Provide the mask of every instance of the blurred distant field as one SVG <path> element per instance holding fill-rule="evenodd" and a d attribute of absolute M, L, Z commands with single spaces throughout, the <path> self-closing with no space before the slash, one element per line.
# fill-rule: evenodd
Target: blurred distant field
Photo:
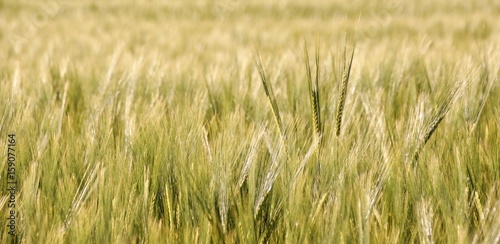
<path fill-rule="evenodd" d="M 0 210 L 4 227 L 12 210 L 16 211 L 16 238 L 9 234 L 7 227 L 0 232 L 0 242 L 47 243 L 454 243 L 500 243 L 500 2 L 491 0 L 383 1 L 257 0 L 169 1 L 1 0 L 0 7 L 0 143 Z M 15 169 L 16 191 L 11 194 L 7 177 L 10 169 Z M 309 84 L 307 66 L 310 62 L 313 77 Z M 345 69 L 353 51 L 352 70 Z M 15 134 L 16 144 L 9 143 L 9 135 Z M 15 148 L 15 165 L 11 154 L 8 148 Z M 318 89 L 313 87 L 318 69 Z M 315 108 L 314 94 L 319 95 Z M 15 197 L 15 208 L 9 204 Z"/>

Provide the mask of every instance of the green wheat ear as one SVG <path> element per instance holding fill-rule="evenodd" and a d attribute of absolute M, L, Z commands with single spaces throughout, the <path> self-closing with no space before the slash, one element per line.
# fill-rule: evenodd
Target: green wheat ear
<path fill-rule="evenodd" d="M 257 53 L 254 58 L 255 64 L 260 75 L 265 92 L 272 109 L 275 120 L 282 138 L 285 138 L 285 133 L 284 126 L 282 122 L 279 110 L 274 93 L 272 86 L 268 81 L 263 67 L 261 58 L 259 54 Z"/>
<path fill-rule="evenodd" d="M 306 72 L 306 76 L 309 87 L 309 95 L 311 103 L 312 114 L 312 118 L 314 129 L 315 138 L 319 141 L 323 133 L 322 128 L 320 109 L 319 92 L 319 85 L 318 87 L 319 79 L 319 51 L 317 47 L 315 59 L 316 65 L 316 75 L 314 83 L 312 79 L 311 69 L 309 61 L 309 56 L 306 44 L 304 44 L 305 60 Z"/>
<path fill-rule="evenodd" d="M 354 55 L 355 45 L 354 46 L 351 55 L 350 59 L 348 60 L 347 61 L 346 52 L 346 48 L 344 48 L 344 68 L 342 77 L 342 81 L 340 90 L 341 92 L 338 101 L 336 117 L 336 128 L 335 130 L 336 136 L 340 136 L 341 129 L 342 117 L 344 109 L 346 97 L 348 83 L 349 81 L 353 58 Z"/>

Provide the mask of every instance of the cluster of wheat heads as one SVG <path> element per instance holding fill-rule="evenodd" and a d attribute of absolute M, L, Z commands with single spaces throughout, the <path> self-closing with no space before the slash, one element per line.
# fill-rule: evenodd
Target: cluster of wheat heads
<path fill-rule="evenodd" d="M 304 42 L 304 60 L 306 71 L 306 77 L 309 89 L 309 96 L 311 105 L 313 130 L 314 137 L 316 141 L 321 142 L 323 131 L 321 116 L 321 109 L 319 95 L 320 60 L 319 47 L 317 44 L 315 59 L 315 79 L 313 80 L 309 58 L 309 53 L 306 45 Z M 344 50 L 344 65 L 341 82 L 340 83 L 340 93 L 338 100 L 336 114 L 335 135 L 340 136 L 342 120 L 346 98 L 349 79 L 351 71 L 352 63 L 354 56 L 355 45 L 354 44 L 350 57 L 346 57 L 346 47 Z M 261 79 L 265 93 L 267 97 L 280 133 L 285 138 L 285 130 L 272 86 L 268 80 L 264 69 L 260 55 L 257 52 L 255 59 L 255 63 Z"/>
<path fill-rule="evenodd" d="M 308 49 L 304 41 L 304 63 L 306 75 L 306 81 L 308 85 L 308 92 L 311 108 L 311 118 L 313 129 L 312 131 L 314 140 L 309 151 L 316 155 L 316 163 L 313 190 L 314 195 L 318 196 L 319 174 L 321 170 L 321 165 L 320 160 L 324 129 L 321 113 L 320 94 L 319 84 L 320 76 L 320 54 L 319 45 L 316 45 L 315 59 L 315 74 L 313 79 Z M 354 57 L 355 45 L 353 45 L 352 52 L 349 58 L 346 54 L 347 45 L 344 49 L 344 61 L 342 77 L 340 84 L 340 94 L 338 98 L 336 114 L 335 134 L 338 138 L 340 136 L 342 120 L 351 70 L 352 64 Z M 276 101 L 276 97 L 271 84 L 268 79 L 264 69 L 260 55 L 256 53 L 254 58 L 256 66 L 262 82 L 263 87 L 273 113 L 274 118 L 281 136 L 282 140 L 286 140 L 286 130 L 282 121 L 279 108 Z M 304 165 L 302 164 L 296 176 L 303 170 Z"/>
<path fill-rule="evenodd" d="M 322 148 L 338 146 L 346 138 L 342 138 L 342 124 L 346 101 L 348 97 L 348 88 L 355 51 L 355 43 L 351 52 L 347 55 L 347 47 L 344 47 L 342 72 L 339 81 L 337 102 L 334 117 L 334 122 L 333 133 L 336 137 L 337 144 L 329 144 L 324 142 L 324 123 L 322 119 L 319 84 L 321 79 L 320 70 L 320 52 L 318 46 L 314 57 L 315 67 L 311 66 L 308 48 L 304 45 L 304 60 L 306 83 L 307 81 L 311 113 L 311 127 L 313 144 L 301 164 L 294 179 L 294 186 L 298 175 L 302 173 L 307 160 L 314 158 L 316 163 L 312 188 L 313 199 L 319 200 L 322 196 L 318 188 L 321 168 L 320 160 Z M 412 148 L 406 148 L 406 158 L 411 163 L 407 164 L 413 170 L 406 172 L 403 178 L 412 178 L 412 183 L 419 180 L 418 176 L 410 173 L 417 168 L 421 153 L 446 116 L 462 95 L 465 89 L 470 83 L 470 77 L 456 77 L 455 84 L 442 98 L 440 104 L 427 124 L 423 123 L 419 124 L 418 133 L 414 139 Z M 406 179 L 402 190 L 406 194 L 402 200 L 405 204 L 405 209 L 410 212 L 416 212 L 418 216 L 410 215 L 406 227 L 408 231 L 404 236 L 413 236 L 413 223 L 418 222 L 414 218 L 420 218 L 423 222 L 421 227 L 422 231 L 427 233 L 427 238 L 432 240 L 432 230 L 432 210 L 426 206 L 430 204 L 424 199 L 416 201 L 407 198 L 415 192 L 409 193 Z M 287 138 L 286 128 L 281 115 L 273 88 L 264 69 L 260 55 L 256 53 L 255 62 L 261 81 L 279 131 L 283 140 Z M 388 180 L 388 165 L 381 165 L 377 173 L 377 179 L 370 198 L 369 203 L 371 210 L 379 197 L 386 181 Z M 401 157 L 395 153 L 388 156 L 385 151 L 383 157 Z M 425 112 L 433 111 L 432 108 L 424 107 Z M 404 158 L 400 158 L 401 162 L 405 162 Z"/>
<path fill-rule="evenodd" d="M 319 86 L 320 68 L 319 60 L 320 58 L 318 45 L 316 46 L 315 63 L 315 75 L 313 79 L 309 57 L 309 53 L 306 45 L 304 42 L 304 60 L 306 75 L 306 79 L 309 90 L 308 94 L 310 99 L 314 142 L 318 144 L 318 160 L 321 147 L 324 130 L 321 118 L 321 110 Z M 413 164 L 417 163 L 420 155 L 424 147 L 436 130 L 455 102 L 462 96 L 464 88 L 467 86 L 467 80 L 463 79 L 456 83 L 455 87 L 451 90 L 442 103 L 431 121 L 421 134 L 412 153 Z M 348 87 L 355 50 L 355 42 L 349 57 L 346 54 L 347 47 L 344 48 L 342 77 L 339 83 L 339 92 L 336 109 L 335 118 L 335 135 L 340 138 L 343 117 Z M 266 75 L 260 55 L 257 53 L 254 60 L 267 98 L 271 107 L 275 121 L 282 139 L 286 139 L 286 130 L 281 118 L 280 112 L 272 86 Z M 318 161 L 318 170 L 320 165 Z"/>

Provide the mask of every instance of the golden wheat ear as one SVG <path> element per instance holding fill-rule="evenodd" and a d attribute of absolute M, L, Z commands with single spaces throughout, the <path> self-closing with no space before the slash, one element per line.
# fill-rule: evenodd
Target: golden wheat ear
<path fill-rule="evenodd" d="M 348 82 L 349 82 L 350 75 L 355 48 L 354 44 L 350 59 L 348 60 L 347 61 L 346 52 L 346 46 L 344 49 L 344 68 L 342 77 L 342 81 L 340 91 L 340 95 L 338 99 L 337 107 L 336 120 L 336 125 L 335 130 L 336 136 L 339 136 L 341 131 L 341 127 L 342 119 L 345 103 L 347 91 Z"/>
<path fill-rule="evenodd" d="M 282 122 L 279 110 L 274 93 L 272 86 L 268 80 L 267 80 L 265 72 L 262 63 L 262 61 L 260 56 L 257 52 L 254 57 L 255 64 L 259 73 L 265 92 L 272 109 L 276 124 L 277 124 L 280 133 L 283 139 L 285 138 L 285 133 L 284 126 Z"/>

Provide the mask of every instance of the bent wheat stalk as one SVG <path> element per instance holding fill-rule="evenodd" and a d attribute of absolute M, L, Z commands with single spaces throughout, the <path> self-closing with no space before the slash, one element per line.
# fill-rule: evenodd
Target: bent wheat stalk
<path fill-rule="evenodd" d="M 277 124 L 280 133 L 283 140 L 285 137 L 285 133 L 284 126 L 282 122 L 279 110 L 277 104 L 273 89 L 270 83 L 267 79 L 266 76 L 262 63 L 262 61 L 259 54 L 257 53 L 255 59 L 254 57 L 256 67 L 257 67 L 259 74 L 261 78 L 264 89 L 267 97 L 272 109 L 276 124 Z"/>
<path fill-rule="evenodd" d="M 436 130 L 446 115 L 450 110 L 453 105 L 458 99 L 461 95 L 460 89 L 464 84 L 464 82 L 460 82 L 462 83 L 457 84 L 450 93 L 447 97 L 444 102 L 440 107 L 437 113 L 431 122 L 427 127 L 421 138 L 418 142 L 417 146 L 413 154 L 413 162 L 415 166 L 418 161 L 420 154 L 424 147 Z"/>

